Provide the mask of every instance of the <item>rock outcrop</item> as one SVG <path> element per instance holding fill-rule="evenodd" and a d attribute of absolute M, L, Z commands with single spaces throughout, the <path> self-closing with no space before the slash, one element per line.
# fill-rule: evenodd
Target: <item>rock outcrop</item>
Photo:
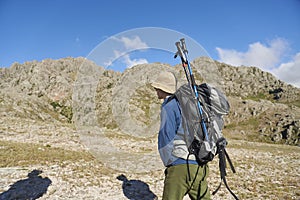
<path fill-rule="evenodd" d="M 63 58 L 65 59 L 27 62 L 23 64 L 14 63 L 10 68 L 0 68 L 0 115 L 32 119 L 52 122 L 57 121 L 63 123 L 73 123 L 80 126 L 90 125 L 122 130 L 135 135 L 143 131 L 151 133 L 157 126 L 160 102 L 156 98 L 156 94 L 149 84 L 161 70 L 168 70 L 174 72 L 178 78 L 178 85 L 185 83 L 185 74 L 179 65 L 173 67 L 166 64 L 155 63 L 138 65 L 128 69 L 122 73 L 105 69 L 83 58 Z M 198 58 L 192 62 L 197 83 L 205 81 L 221 88 L 228 96 L 231 106 L 231 111 L 226 120 L 225 134 L 246 139 L 299 145 L 300 89 L 276 79 L 272 74 L 263 71 L 255 67 L 235 67 L 205 58 Z"/>

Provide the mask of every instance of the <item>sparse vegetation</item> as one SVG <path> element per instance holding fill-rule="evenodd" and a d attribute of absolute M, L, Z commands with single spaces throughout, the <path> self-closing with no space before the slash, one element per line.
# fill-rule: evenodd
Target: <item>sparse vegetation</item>
<path fill-rule="evenodd" d="M 133 116 L 136 120 L 141 122 L 145 125 L 149 125 L 151 122 L 151 105 L 152 103 L 156 103 L 159 104 L 159 102 L 157 102 L 157 98 L 155 95 L 155 93 L 151 85 L 149 84 L 146 85 L 141 87 L 136 90 L 134 95 L 130 100 L 129 104 L 133 106 L 130 108 L 135 110 L 138 107 L 142 112 L 135 116 Z"/>
<path fill-rule="evenodd" d="M 289 105 L 293 105 L 299 108 L 300 108 L 300 100 L 296 100 L 298 101 L 294 101 L 287 104 Z"/>
<path fill-rule="evenodd" d="M 59 104 L 61 103 L 55 102 L 51 102 L 50 104 L 54 109 L 54 110 L 59 112 L 59 114 L 60 114 L 65 117 L 66 117 L 69 123 L 73 122 L 72 121 L 73 114 L 72 107 L 63 105 Z"/>
<path fill-rule="evenodd" d="M 257 95 L 253 96 L 248 96 L 245 98 L 243 99 L 248 99 L 256 101 L 265 100 L 271 100 L 272 101 L 273 100 L 272 97 L 269 97 L 271 96 L 264 93 L 260 92 L 262 93 L 258 93 Z"/>
<path fill-rule="evenodd" d="M 25 166 L 36 165 L 40 164 L 41 165 L 48 165 L 60 163 L 66 161 L 75 162 L 80 160 L 89 161 L 94 159 L 90 153 L 86 152 L 79 152 L 58 148 L 54 148 L 48 145 L 43 145 L 26 143 L 6 141 L 0 140 L 0 167 Z"/>

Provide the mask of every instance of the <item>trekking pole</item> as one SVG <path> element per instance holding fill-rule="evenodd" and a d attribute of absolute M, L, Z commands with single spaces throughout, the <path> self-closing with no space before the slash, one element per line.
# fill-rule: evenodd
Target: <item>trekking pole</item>
<path fill-rule="evenodd" d="M 193 92 L 192 92 L 197 100 L 197 104 L 198 110 L 201 120 L 201 125 L 204 136 L 207 141 L 209 141 L 209 139 L 205 122 L 203 117 L 203 113 L 199 98 L 199 93 L 198 95 L 197 87 L 191 67 L 187 57 L 188 51 L 186 47 L 185 40 L 183 37 L 180 41 L 175 43 L 176 46 L 178 51 L 176 53 L 174 57 L 175 59 L 178 55 L 180 56 L 187 80 L 190 87 Z"/>

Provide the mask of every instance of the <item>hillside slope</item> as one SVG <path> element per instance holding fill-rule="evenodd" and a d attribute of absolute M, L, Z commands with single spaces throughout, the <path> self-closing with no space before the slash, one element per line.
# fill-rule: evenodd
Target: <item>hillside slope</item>
<path fill-rule="evenodd" d="M 164 177 L 162 164 L 157 151 L 157 133 L 159 122 L 160 101 L 156 99 L 156 94 L 149 84 L 161 70 L 173 71 L 177 76 L 179 85 L 185 83 L 185 77 L 180 65 L 174 66 L 157 63 L 139 65 L 126 70 L 122 73 L 104 69 L 83 58 L 64 58 L 57 60 L 46 60 L 39 62 L 16 63 L 9 68 L 0 68 L 0 199 L 11 199 L 19 197 L 30 199 L 32 192 L 40 193 L 42 199 L 128 199 L 128 192 L 133 193 L 135 199 L 151 199 L 155 196 L 161 198 Z M 228 150 L 238 173 L 232 174 L 228 169 L 228 183 L 241 199 L 300 199 L 299 170 L 300 153 L 299 148 L 300 124 L 300 90 L 277 79 L 269 73 L 262 71 L 255 67 L 236 67 L 212 61 L 206 58 L 199 58 L 192 62 L 197 83 L 204 81 L 211 83 L 220 88 L 227 94 L 231 107 L 231 113 L 225 118 L 226 124 L 224 132 L 229 141 Z M 215 189 L 219 183 L 217 159 L 210 164 L 210 175 L 209 179 L 211 190 Z M 233 199 L 223 186 L 213 199 Z"/>
<path fill-rule="evenodd" d="M 165 64 L 156 63 L 136 66 L 121 73 L 104 69 L 83 58 L 66 58 L 58 60 L 45 60 L 41 62 L 28 62 L 24 64 L 15 64 L 8 68 L 1 68 L 0 73 L 0 109 L 2 115 L 46 121 L 71 122 L 78 124 L 91 123 L 101 127 L 111 128 L 130 129 L 135 124 L 143 130 L 150 125 L 157 128 L 157 118 L 160 102 L 156 100 L 156 95 L 149 84 L 161 70 L 171 70 L 178 76 L 179 85 L 185 82 L 184 73 L 180 66 L 171 67 Z M 226 119 L 226 125 L 225 132 L 238 138 L 299 145 L 300 95 L 300 89 L 278 80 L 274 76 L 255 67 L 234 67 L 204 58 L 199 58 L 192 62 L 194 73 L 198 83 L 204 80 L 221 88 L 227 95 L 230 101 L 231 107 L 230 115 Z M 91 117 L 94 121 L 90 123 Z"/>

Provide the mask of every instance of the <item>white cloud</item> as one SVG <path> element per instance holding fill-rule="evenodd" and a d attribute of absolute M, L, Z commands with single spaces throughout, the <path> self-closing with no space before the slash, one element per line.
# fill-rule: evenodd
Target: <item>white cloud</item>
<path fill-rule="evenodd" d="M 293 60 L 287 63 L 285 63 L 281 64 L 278 68 L 276 68 L 271 71 L 275 76 L 279 77 L 279 79 L 291 84 L 300 88 L 300 52 L 296 54 L 296 55 L 293 59 Z"/>
<path fill-rule="evenodd" d="M 273 68 L 280 63 L 281 59 L 284 55 L 288 49 L 288 45 L 287 41 L 281 38 L 277 38 L 277 39 L 270 41 L 267 46 L 258 42 L 250 44 L 247 52 L 239 52 L 235 50 L 231 50 L 219 48 L 216 48 L 218 52 L 219 56 L 221 62 L 227 63 L 236 66 L 244 65 L 247 66 L 256 66 L 261 68 L 265 70 L 268 70 Z"/>
<path fill-rule="evenodd" d="M 114 50 L 113 53 L 113 57 L 110 57 L 108 61 L 104 62 L 105 67 L 106 66 L 108 66 L 112 65 L 115 60 L 122 56 L 122 53 L 116 50 Z"/>
<path fill-rule="evenodd" d="M 127 54 L 122 57 L 122 58 L 124 62 L 125 63 L 127 68 L 133 67 L 134 65 L 141 64 L 145 64 L 149 62 L 147 60 L 143 58 L 139 59 L 131 59 L 129 55 L 130 54 Z"/>
<path fill-rule="evenodd" d="M 121 58 L 123 63 L 128 67 L 131 67 L 137 64 L 141 64 L 148 63 L 148 61 L 147 60 L 143 58 L 137 59 L 131 59 L 129 53 L 136 50 L 140 50 L 149 48 L 147 44 L 141 40 L 142 39 L 138 36 L 135 36 L 131 38 L 127 37 L 120 37 L 122 38 L 113 37 L 112 39 L 118 42 L 118 45 L 116 45 L 116 49 L 113 51 L 113 55 L 108 61 L 104 63 L 106 65 L 104 66 L 109 66 L 117 59 Z"/>
<path fill-rule="evenodd" d="M 248 50 L 245 52 L 240 52 L 235 50 L 231 50 L 219 48 L 216 48 L 218 52 L 219 56 L 219 61 L 232 65 L 237 66 L 253 66 L 258 67 L 263 70 L 271 73 L 275 75 L 279 79 L 287 83 L 289 83 L 295 86 L 300 87 L 300 52 L 296 54 L 292 60 L 286 63 L 281 63 L 284 57 L 289 49 L 289 45 L 287 41 L 281 38 L 278 38 L 271 41 L 266 45 L 259 42 L 254 43 L 250 44 Z"/>
<path fill-rule="evenodd" d="M 148 48 L 148 45 L 144 42 L 141 40 L 139 36 L 135 36 L 134 38 L 122 37 L 119 39 L 118 40 L 122 42 L 127 50 L 131 50 L 142 49 Z"/>
<path fill-rule="evenodd" d="M 147 59 L 142 58 L 138 59 L 132 59 L 130 58 L 130 54 L 127 53 L 129 52 L 122 52 L 115 50 L 114 51 L 114 58 L 105 63 L 106 66 L 108 66 L 112 65 L 115 60 L 120 58 L 122 61 L 126 66 L 126 68 L 129 68 L 134 66 L 135 65 L 140 64 L 144 64 L 148 63 Z"/>

